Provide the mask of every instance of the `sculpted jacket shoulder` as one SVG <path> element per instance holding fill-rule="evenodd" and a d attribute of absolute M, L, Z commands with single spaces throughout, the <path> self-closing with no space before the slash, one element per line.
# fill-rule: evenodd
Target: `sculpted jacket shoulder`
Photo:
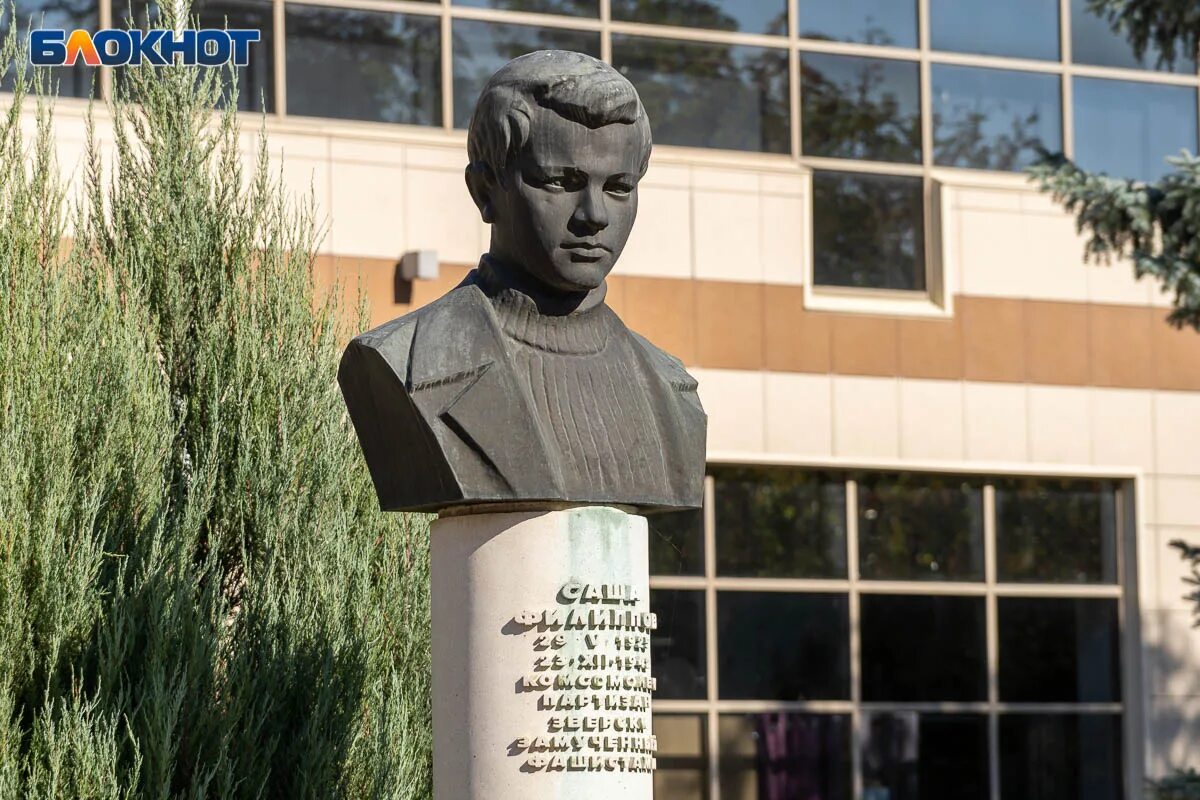
<path fill-rule="evenodd" d="M 679 361 L 625 327 L 607 307 L 601 309 L 611 330 L 621 372 L 616 390 L 575 376 L 578 393 L 548 391 L 522 378 L 531 367 L 515 353 L 521 349 L 504 330 L 488 293 L 481 287 L 477 271 L 440 300 L 356 337 L 344 353 L 338 377 L 383 510 L 436 510 L 456 505 L 493 502 L 552 501 L 632 505 L 641 511 L 700 507 L 706 419 L 696 393 L 696 383 Z M 590 412 L 597 397 L 619 411 L 597 414 Z M 605 458 L 614 458 L 621 468 L 605 468 Z M 621 409 L 636 408 L 639 413 L 622 413 Z"/>

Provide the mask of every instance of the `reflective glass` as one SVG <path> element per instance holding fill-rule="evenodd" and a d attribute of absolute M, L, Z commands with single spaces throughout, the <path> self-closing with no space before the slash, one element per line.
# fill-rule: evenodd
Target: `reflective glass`
<path fill-rule="evenodd" d="M 923 184 L 920 177 L 871 175 L 817 170 L 812 174 L 813 194 L 814 277 L 817 285 L 924 291 L 926 285 Z"/>
<path fill-rule="evenodd" d="M 246 111 L 272 111 L 274 107 L 274 70 L 273 7 L 270 0 L 192 0 L 191 13 L 199 17 L 199 27 L 255 29 L 260 31 L 261 40 L 250 45 L 248 65 L 237 69 L 238 109 Z M 159 3 L 117 1 L 112 4 L 112 17 L 116 25 L 125 26 L 132 24 L 145 28 L 162 26 Z M 227 101 L 232 83 L 229 69 L 220 69 L 220 79 L 225 92 L 221 104 Z M 117 81 L 124 81 L 125 68 L 118 68 L 113 71 Z"/>
<path fill-rule="evenodd" d="M 1048 60 L 1058 60 L 1060 56 L 1059 0 L 944 0 L 930 0 L 930 32 L 932 48 L 936 50 Z"/>
<path fill-rule="evenodd" d="M 652 671 L 657 680 L 656 699 L 704 699 L 707 694 L 704 591 L 652 590 L 650 594 L 650 608 L 658 617 L 658 628 L 651 636 Z"/>
<path fill-rule="evenodd" d="M 717 571 L 720 575 L 769 577 L 842 578 L 846 577 L 845 486 L 843 479 L 825 473 L 778 469 L 717 468 L 712 471 L 715 483 L 715 524 Z"/>
<path fill-rule="evenodd" d="M 720 744 L 720 783 L 722 800 L 850 800 L 853 794 L 850 755 L 851 725 L 849 716 L 796 713 L 762 713 L 741 715 L 721 714 L 718 729 Z"/>
<path fill-rule="evenodd" d="M 1075 77 L 1073 81 L 1075 144 L 1075 159 L 1085 170 L 1105 172 L 1116 177 L 1154 181 L 1173 169 L 1165 160 L 1168 156 L 1177 156 L 1184 147 L 1195 154 L 1197 145 L 1197 122 L 1196 89 L 1188 87 L 1082 77 Z"/>
<path fill-rule="evenodd" d="M 862 684 L 863 699 L 868 702 L 924 702 L 979 701 L 986 699 L 986 658 L 985 603 L 982 597 L 891 595 L 863 594 L 861 598 Z"/>
<path fill-rule="evenodd" d="M 647 516 L 649 532 L 650 572 L 655 575 L 703 575 L 704 569 L 703 515 L 701 510 L 684 511 L 653 514 Z"/>
<path fill-rule="evenodd" d="M 600 33 L 456 19 L 453 23 L 453 58 L 454 126 L 467 129 L 479 94 L 492 74 L 511 59 L 537 50 L 558 49 L 577 51 L 600 58 Z"/>
<path fill-rule="evenodd" d="M 661 24 L 686 27 L 786 36 L 788 32 L 787 17 L 787 0 L 690 0 L 686 2 L 655 0 L 611 0 L 611 15 L 614 20 Z"/>
<path fill-rule="evenodd" d="M 932 68 L 932 84 L 934 160 L 937 165 L 999 170 L 1019 170 L 1037 160 L 1039 147 L 1055 153 L 1062 150 L 1062 130 L 1061 83 L 1058 75 L 1007 71 L 935 64 Z"/>
<path fill-rule="evenodd" d="M 83 29 L 94 31 L 99 27 L 98 0 L 16 0 L 15 5 L 16 28 L 21 37 L 27 40 L 27 32 L 31 25 L 35 28 L 53 28 L 66 30 Z M 79 59 L 74 66 L 49 68 L 51 80 L 56 83 L 59 96 L 87 98 L 93 88 L 93 81 L 97 75 L 97 69 L 83 64 Z M 13 23 L 8 1 L 0 4 L 0 40 L 6 40 Z M 0 91 L 8 92 L 13 90 L 15 83 L 14 67 L 10 66 L 0 74 Z M 31 69 L 27 68 L 27 78 L 32 78 Z M 98 83 L 94 91 L 99 94 Z"/>
<path fill-rule="evenodd" d="M 773 700 L 788 701 L 849 698 L 849 632 L 848 599 L 847 595 L 725 591 L 718 594 L 717 602 L 719 695 L 723 699 Z"/>
<path fill-rule="evenodd" d="M 802 151 L 805 155 L 912 163 L 920 163 L 921 150 L 919 67 L 915 62 L 823 54 L 802 53 L 801 58 L 802 100 Z"/>
<path fill-rule="evenodd" d="M 658 743 L 657 767 L 654 773 L 654 799 L 659 800 L 704 800 L 707 796 L 708 774 L 708 755 L 706 727 L 706 716 L 701 714 L 654 714 L 652 727 Z"/>
<path fill-rule="evenodd" d="M 918 46 L 917 3 L 913 0 L 799 0 L 799 16 L 800 36 L 809 38 L 901 47 L 914 47 Z"/>
<path fill-rule="evenodd" d="M 1117 800 L 1124 796 L 1121 720 L 1119 715 L 1014 715 L 1000 716 L 1000 776 L 1002 797 L 1023 800 Z"/>
<path fill-rule="evenodd" d="M 1193 58 L 1178 59 L 1172 67 L 1158 67 L 1159 49 L 1151 43 L 1142 59 L 1136 59 L 1126 37 L 1113 31 L 1105 19 L 1087 11 L 1087 0 L 1071 0 L 1071 19 L 1072 61 L 1082 64 L 1126 68 L 1156 69 L 1181 73 L 1196 74 L 1197 65 Z M 1186 52 L 1186 48 L 1177 48 L 1177 53 Z"/>
<path fill-rule="evenodd" d="M 987 719 L 984 715 L 904 712 L 863 714 L 862 754 L 864 797 L 891 800 L 962 800 L 966 798 L 986 798 L 989 794 L 988 738 Z"/>
<path fill-rule="evenodd" d="M 597 18 L 599 14 L 599 0 L 452 0 L 452 5 L 537 13 L 560 14 Z M 434 3 L 438 0 L 429 0 Z"/>
<path fill-rule="evenodd" d="M 1111 483 L 1099 481 L 1044 480 L 1031 478 L 996 481 L 997 574 L 1001 581 L 1057 583 L 1115 583 L 1117 576 L 1115 489 Z"/>
<path fill-rule="evenodd" d="M 1002 597 L 998 599 L 1000 700 L 1005 702 L 1084 703 L 1119 702 L 1121 697 L 1118 605 L 1116 599 L 1074 599 Z"/>
<path fill-rule="evenodd" d="M 436 17 L 286 4 L 286 43 L 287 109 L 289 114 L 422 125 L 442 124 L 440 81 L 440 19 Z"/>
<path fill-rule="evenodd" d="M 787 50 L 618 35 L 612 35 L 613 64 L 635 85 L 651 120 L 654 143 L 661 144 L 782 153 L 790 152 L 790 131 L 788 61 Z"/>
<path fill-rule="evenodd" d="M 955 476 L 866 473 L 858 476 L 860 575 L 864 579 L 981 581 L 984 577 L 982 484 L 978 481 Z"/>

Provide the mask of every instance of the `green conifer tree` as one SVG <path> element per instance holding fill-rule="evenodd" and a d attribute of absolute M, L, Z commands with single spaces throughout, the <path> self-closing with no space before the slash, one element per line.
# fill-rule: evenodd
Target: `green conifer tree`
<path fill-rule="evenodd" d="M 389 797 L 422 800 L 431 796 L 427 526 L 424 517 L 381 514 L 334 378 L 342 343 L 362 321 L 313 288 L 311 264 L 318 238 L 311 202 L 291 202 L 270 169 L 264 133 L 247 170 L 238 118 L 218 71 L 180 66 L 130 69 L 102 117 L 112 123 L 113 145 L 105 149 L 91 126 L 83 193 L 69 213 L 54 161 L 52 101 L 38 90 L 45 77 L 25 74 L 16 34 L 7 36 L 0 62 L 17 65 L 16 91 L 0 122 L 0 798 Z"/>

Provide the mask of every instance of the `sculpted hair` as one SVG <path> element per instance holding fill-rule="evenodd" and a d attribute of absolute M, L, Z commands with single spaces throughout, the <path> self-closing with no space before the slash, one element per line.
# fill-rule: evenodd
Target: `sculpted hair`
<path fill-rule="evenodd" d="M 652 146 L 649 122 L 636 90 L 628 80 L 608 64 L 586 55 L 569 51 L 547 50 L 527 54 L 511 61 L 492 76 L 477 101 L 468 129 L 468 176 L 486 177 L 489 173 L 501 182 L 510 157 L 520 152 L 529 140 L 533 105 L 552 110 L 564 118 L 593 129 L 612 124 L 631 124 L 640 127 L 644 143 L 640 171 L 644 175 Z"/>

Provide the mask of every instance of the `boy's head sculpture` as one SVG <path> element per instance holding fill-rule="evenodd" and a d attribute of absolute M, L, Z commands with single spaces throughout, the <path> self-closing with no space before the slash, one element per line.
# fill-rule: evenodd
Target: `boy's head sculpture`
<path fill-rule="evenodd" d="M 467 186 L 485 222 L 492 224 L 490 254 L 497 260 L 519 268 L 531 289 L 583 302 L 602 285 L 624 248 L 637 214 L 637 185 L 647 168 L 651 147 L 651 133 L 646 113 L 632 84 L 608 64 L 583 54 L 564 51 L 538 51 L 510 61 L 491 78 L 479 98 L 469 126 Z"/>
<path fill-rule="evenodd" d="M 467 188 L 492 232 L 489 251 L 459 286 L 431 304 L 356 337 L 344 355 L 338 378 L 384 510 L 441 510 L 454 506 L 502 503 L 542 506 L 561 503 L 627 505 L 643 511 L 700 507 L 706 422 L 693 381 L 679 361 L 627 329 L 605 303 L 606 279 L 625 246 L 637 212 L 637 184 L 647 168 L 651 145 L 650 125 L 634 87 L 610 66 L 586 55 L 563 51 L 539 51 L 510 61 L 491 78 L 478 100 L 468 132 Z"/>

